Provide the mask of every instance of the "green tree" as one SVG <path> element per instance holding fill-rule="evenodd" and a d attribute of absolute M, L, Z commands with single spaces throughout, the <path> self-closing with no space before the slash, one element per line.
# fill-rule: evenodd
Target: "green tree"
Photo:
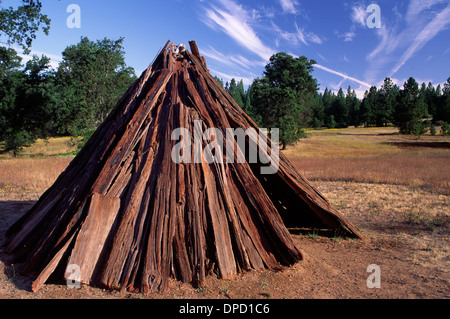
<path fill-rule="evenodd" d="M 420 92 L 418 84 L 414 78 L 410 77 L 404 84 L 403 88 L 400 92 L 397 105 L 395 112 L 395 119 L 398 127 L 401 134 L 412 134 L 413 132 L 417 132 L 417 127 L 422 125 L 423 118 L 427 115 L 427 107 L 424 101 L 424 99 Z"/>
<path fill-rule="evenodd" d="M 63 52 L 63 60 L 58 69 L 56 77 L 56 91 L 54 117 L 59 134 L 69 134 L 73 136 L 89 136 L 105 118 L 136 78 L 134 70 L 126 65 L 124 56 L 123 43 L 123 38 L 116 40 L 105 39 L 94 42 L 83 36 L 78 44 L 67 47 Z"/>
<path fill-rule="evenodd" d="M 317 92 L 317 81 L 312 76 L 313 66 L 316 62 L 303 57 L 295 58 L 283 52 L 271 56 L 269 64 L 265 67 L 264 77 L 260 79 L 256 79 L 253 83 L 251 100 L 254 111 L 260 116 L 260 126 L 268 128 L 280 128 L 280 141 L 284 150 L 287 145 L 293 144 L 305 135 L 303 128 L 308 126 L 312 118 L 311 102 Z"/>
<path fill-rule="evenodd" d="M 360 113 L 360 117 L 361 123 L 365 125 L 367 127 L 375 124 L 375 118 L 374 114 L 375 106 L 377 95 L 377 89 L 374 85 L 369 89 L 370 90 L 365 92 L 364 97 L 361 104 Z"/>
<path fill-rule="evenodd" d="M 429 114 L 433 117 L 436 115 L 437 107 L 437 102 L 438 96 L 437 92 L 435 88 L 430 81 L 427 86 L 425 83 L 422 83 L 421 88 L 421 93 L 424 97 L 424 101 L 427 105 Z"/>
<path fill-rule="evenodd" d="M 444 85 L 442 91 L 442 95 L 441 93 L 440 86 L 438 86 L 436 94 L 437 95 L 435 104 L 436 106 L 436 113 L 434 117 L 434 120 L 439 121 L 450 123 L 450 78 L 448 78 L 446 83 Z"/>
<path fill-rule="evenodd" d="M 3 7 L 0 0 L 0 40 L 6 37 L 6 44 L 10 45 L 15 43 L 18 44 L 28 53 L 33 41 L 36 37 L 37 32 L 41 29 L 48 36 L 51 21 L 48 16 L 41 13 L 42 3 L 38 0 L 22 0 L 20 5 L 16 8 L 10 7 L 7 8 Z"/>
<path fill-rule="evenodd" d="M 214 76 L 215 79 L 223 88 L 224 86 L 223 80 L 216 76 Z"/>
<path fill-rule="evenodd" d="M 342 88 L 340 88 L 333 102 L 332 107 L 332 113 L 336 122 L 336 127 L 340 128 L 344 128 L 348 127 L 349 111 L 347 107 L 347 105 L 344 93 Z"/>
<path fill-rule="evenodd" d="M 252 99 L 253 85 L 251 84 L 245 93 L 245 97 L 244 110 L 252 119 L 255 119 L 256 115 L 255 111 L 254 111 L 252 103 Z"/>
<path fill-rule="evenodd" d="M 22 74 L 19 69 L 21 66 L 21 58 L 18 56 L 16 51 L 10 48 L 0 47 L 0 121 L 0 141 L 5 141 L 11 129 L 11 114 L 14 113 L 16 95 L 16 89 L 19 87 L 22 80 Z"/>
<path fill-rule="evenodd" d="M 336 98 L 335 94 L 330 90 L 329 91 L 326 87 L 322 97 L 322 101 L 324 106 L 325 118 L 326 119 L 324 124 L 329 128 L 333 128 L 336 126 L 336 122 L 334 120 L 333 105 Z M 331 122 L 331 116 L 333 116 L 333 122 Z"/>
<path fill-rule="evenodd" d="M 335 117 L 334 115 L 330 115 L 327 123 L 327 127 L 331 129 L 335 128 L 337 125 L 336 120 L 335 122 Z"/>
<path fill-rule="evenodd" d="M 51 88 L 53 81 L 53 75 L 49 65 L 50 59 L 44 56 L 40 58 L 34 55 L 33 59 L 27 62 L 23 70 L 19 69 L 19 58 L 14 56 L 15 50 L 9 50 L 7 56 L 9 60 L 14 61 L 4 73 L 2 77 L 2 87 L 0 95 L 2 97 L 0 105 L 0 139 L 4 141 L 3 151 L 12 151 L 15 156 L 24 148 L 35 142 L 37 138 L 45 138 L 51 125 L 50 116 L 50 100 Z"/>
<path fill-rule="evenodd" d="M 241 108 L 244 108 L 244 94 L 245 96 L 243 83 L 242 81 L 238 84 L 234 78 L 232 78 L 229 86 L 227 91 Z"/>
<path fill-rule="evenodd" d="M 350 89 L 352 88 L 349 85 L 345 98 L 348 111 L 348 125 L 357 127 L 361 124 L 360 119 L 360 101 L 357 96 L 355 91 Z"/>
<path fill-rule="evenodd" d="M 375 121 L 377 126 L 386 126 L 393 121 L 394 109 L 395 111 L 397 101 L 397 97 L 399 93 L 399 89 L 398 88 L 389 77 L 386 77 L 382 86 L 378 92 L 376 112 L 375 117 L 376 117 Z"/>
<path fill-rule="evenodd" d="M 322 94 L 316 94 L 313 99 L 312 102 L 311 106 L 313 115 L 312 114 L 312 119 L 311 126 L 315 128 L 319 128 L 325 125 L 325 109 L 324 107 Z"/>

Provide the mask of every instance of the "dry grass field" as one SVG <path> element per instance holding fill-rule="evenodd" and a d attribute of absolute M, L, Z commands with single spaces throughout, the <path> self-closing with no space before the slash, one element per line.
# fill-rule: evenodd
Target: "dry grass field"
<path fill-rule="evenodd" d="M 30 279 L 19 275 L 1 247 L 6 229 L 26 211 L 53 182 L 74 156 L 67 155 L 73 150 L 66 139 L 51 139 L 47 142 L 40 141 L 15 159 L 6 154 L 0 155 L 0 298 L 245 298 L 284 298 L 288 299 L 317 298 L 381 298 L 385 299 L 410 298 L 450 298 L 450 138 L 441 136 L 424 136 L 419 139 L 409 136 L 399 136 L 395 128 L 352 129 L 308 131 L 310 137 L 285 150 L 286 155 L 303 174 L 352 222 L 359 227 L 365 237 L 363 241 L 319 237 L 315 234 L 293 234 L 295 242 L 304 254 L 305 260 L 290 268 L 278 273 L 264 271 L 241 274 L 237 280 L 225 281 L 210 276 L 204 289 L 195 289 L 191 285 L 172 282 L 170 291 L 165 294 L 138 295 L 129 293 L 111 292 L 84 286 L 79 290 L 69 289 L 63 284 L 48 285 L 35 294 L 29 291 Z M 366 285 L 367 274 L 366 269 L 369 264 L 379 264 L 382 272 L 381 289 L 368 289 Z"/>
<path fill-rule="evenodd" d="M 406 136 L 398 135 L 396 128 L 352 128 L 341 130 L 327 130 L 309 131 L 310 138 L 303 140 L 287 150 L 286 154 L 299 169 L 312 181 L 335 181 L 358 182 L 381 184 L 403 185 L 443 194 L 450 195 L 450 137 L 425 135 L 418 139 L 414 136 Z"/>
<path fill-rule="evenodd" d="M 73 157 L 70 153 L 75 149 L 71 142 L 71 138 L 56 138 L 45 141 L 39 139 L 36 144 L 24 150 L 17 158 L 13 158 L 11 154 L 0 154 L 0 200 L 18 200 L 28 198 L 36 201 L 44 191 L 51 186 L 58 176 L 69 164 Z"/>

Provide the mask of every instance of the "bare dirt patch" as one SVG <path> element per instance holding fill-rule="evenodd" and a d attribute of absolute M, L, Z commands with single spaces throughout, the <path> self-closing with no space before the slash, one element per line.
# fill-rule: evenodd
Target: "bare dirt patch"
<path fill-rule="evenodd" d="M 319 299 L 390 299 L 405 298 L 438 299 L 450 297 L 450 235 L 449 214 L 450 196 L 435 194 L 405 186 L 332 182 L 314 183 L 347 217 L 361 229 L 365 237 L 364 241 L 343 239 L 338 237 L 328 238 L 316 236 L 313 231 L 302 234 L 293 234 L 295 242 L 302 251 L 305 257 L 303 261 L 280 272 L 256 271 L 240 274 L 233 280 L 220 280 L 212 273 L 207 279 L 205 288 L 198 289 L 191 285 L 172 281 L 168 292 L 161 294 L 120 293 L 84 286 L 80 289 L 70 289 L 63 283 L 46 285 L 36 293 L 30 292 L 29 288 L 32 280 L 17 273 L 4 251 L 5 231 L 33 205 L 35 198 L 0 201 L 0 298 L 51 299 L 108 299 L 113 298 L 186 299 Z M 372 264 L 380 265 L 381 272 L 381 289 L 369 289 L 366 284 L 368 276 L 367 267 Z"/>

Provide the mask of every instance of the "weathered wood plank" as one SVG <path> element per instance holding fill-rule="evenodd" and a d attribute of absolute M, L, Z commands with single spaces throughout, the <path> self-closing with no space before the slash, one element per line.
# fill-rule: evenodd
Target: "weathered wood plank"
<path fill-rule="evenodd" d="M 115 197 L 107 196 L 94 193 L 91 197 L 90 203 L 86 219 L 83 224 L 76 239 L 74 247 L 69 260 L 68 265 L 78 265 L 80 268 L 81 283 L 89 284 L 96 265 L 102 251 L 108 235 L 120 209 L 120 199 Z"/>

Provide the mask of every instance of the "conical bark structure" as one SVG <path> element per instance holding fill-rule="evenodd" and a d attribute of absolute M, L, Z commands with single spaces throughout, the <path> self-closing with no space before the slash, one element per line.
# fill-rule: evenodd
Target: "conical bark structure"
<path fill-rule="evenodd" d="M 270 155 L 277 152 L 265 136 L 243 135 L 247 146 L 238 143 L 238 135 L 231 139 L 225 137 L 230 129 L 254 130 L 259 133 L 258 128 L 211 75 L 194 42 L 190 42 L 191 50 L 181 52 L 168 42 L 151 65 L 126 93 L 108 117 L 53 185 L 40 199 L 33 208 L 8 231 L 7 252 L 12 254 L 24 273 L 36 275 L 32 288 L 35 292 L 51 277 L 78 281 L 95 286 L 136 291 L 159 291 L 167 289 L 169 278 L 202 285 L 209 272 L 216 272 L 223 278 L 232 278 L 237 272 L 253 269 L 281 269 L 302 260 L 302 255 L 292 239 L 287 227 L 306 227 L 338 231 L 343 236 L 360 237 L 358 232 L 292 165 L 282 154 L 275 158 Z M 174 138 L 173 132 L 181 127 L 190 134 L 183 144 L 192 147 L 192 156 L 201 160 L 176 162 L 173 158 L 181 139 Z M 277 170 L 272 174 L 261 174 L 265 161 L 249 161 L 249 154 L 256 149 L 263 149 L 262 156 L 276 161 Z M 223 155 L 223 161 L 208 162 L 204 151 L 219 141 L 227 152 L 217 149 L 209 155 Z M 222 133 L 207 141 L 202 133 L 212 127 Z M 224 153 L 243 159 L 231 161 Z"/>

